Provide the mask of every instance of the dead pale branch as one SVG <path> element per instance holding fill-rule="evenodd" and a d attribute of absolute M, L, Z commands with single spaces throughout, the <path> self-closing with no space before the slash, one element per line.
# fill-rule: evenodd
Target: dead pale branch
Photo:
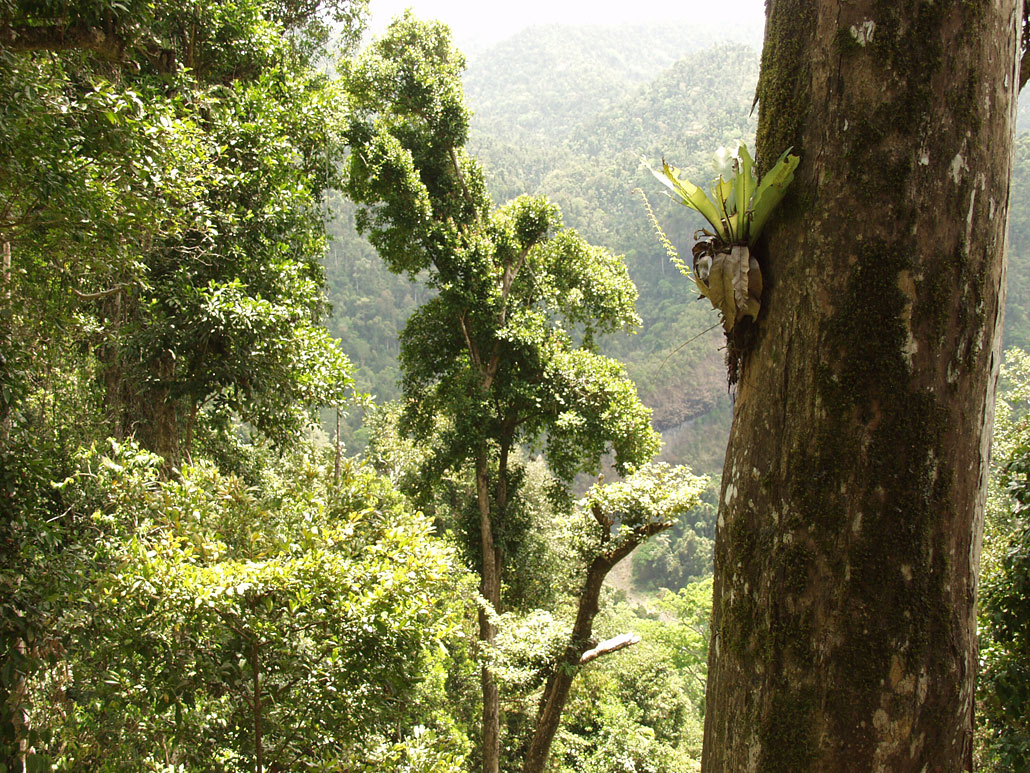
<path fill-rule="evenodd" d="M 579 661 L 580 666 L 586 664 L 599 657 L 639 643 L 642 639 L 639 635 L 632 633 L 624 633 L 601 642 L 591 649 L 583 653 Z"/>

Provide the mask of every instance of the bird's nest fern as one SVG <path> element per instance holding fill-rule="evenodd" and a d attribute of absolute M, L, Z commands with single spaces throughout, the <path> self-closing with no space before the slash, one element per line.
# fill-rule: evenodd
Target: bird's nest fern
<path fill-rule="evenodd" d="M 662 230 L 644 196 L 649 218 L 669 256 L 682 273 L 694 281 L 702 297 L 706 297 L 720 313 L 724 329 L 733 344 L 733 330 L 747 317 L 756 322 L 761 306 L 763 283 L 761 270 L 752 250 L 773 210 L 785 194 L 800 160 L 787 149 L 759 182 L 754 170 L 754 163 L 745 144 L 740 143 L 735 153 L 725 148 L 715 154 L 716 167 L 720 172 L 710 185 L 710 194 L 688 180 L 680 170 L 663 161 L 661 171 L 648 167 L 657 179 L 670 189 L 670 197 L 702 214 L 713 228 L 696 232 L 691 269 L 685 265 Z M 730 380 L 735 383 L 736 357 L 731 351 Z"/>

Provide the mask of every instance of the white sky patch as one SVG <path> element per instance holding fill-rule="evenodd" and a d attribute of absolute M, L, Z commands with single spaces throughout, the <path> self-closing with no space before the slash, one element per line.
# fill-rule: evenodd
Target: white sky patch
<path fill-rule="evenodd" d="M 441 20 L 449 25 L 459 46 L 468 45 L 475 47 L 491 45 L 515 34 L 528 26 L 547 23 L 570 24 L 639 24 L 660 21 L 695 22 L 706 27 L 723 26 L 729 31 L 742 25 L 760 27 L 764 22 L 764 0 L 721 0 L 717 4 L 707 0 L 639 0 L 629 4 L 622 0 L 519 0 L 515 2 L 484 2 L 480 0 L 371 0 L 371 31 L 375 34 L 382 32 L 391 20 L 410 7 L 419 18 Z"/>

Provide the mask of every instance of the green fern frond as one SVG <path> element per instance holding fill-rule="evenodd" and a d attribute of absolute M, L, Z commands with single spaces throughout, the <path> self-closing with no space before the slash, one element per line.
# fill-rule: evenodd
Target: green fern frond
<path fill-rule="evenodd" d="M 692 273 L 690 269 L 680 257 L 677 251 L 659 224 L 651 206 L 642 188 L 637 187 L 633 192 L 639 194 L 643 201 L 648 218 L 659 241 L 665 250 L 671 261 L 681 274 L 688 278 L 692 278 Z"/>

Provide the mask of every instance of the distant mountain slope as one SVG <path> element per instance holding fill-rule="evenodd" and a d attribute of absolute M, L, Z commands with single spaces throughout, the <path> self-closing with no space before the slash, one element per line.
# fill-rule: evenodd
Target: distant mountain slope
<path fill-rule="evenodd" d="M 761 31 L 744 29 L 730 29 L 716 33 L 707 28 L 681 23 L 631 26 L 581 26 L 547 25 L 533 26 L 471 59 L 464 81 L 467 98 L 474 111 L 477 129 L 492 134 L 501 134 L 513 140 L 544 139 L 549 143 L 558 143 L 585 120 L 615 106 L 680 59 L 719 40 L 754 41 Z"/>
<path fill-rule="evenodd" d="M 738 44 L 722 44 L 694 51 L 612 105 L 567 126 L 563 114 L 556 121 L 564 138 L 563 143 L 492 130 L 475 119 L 471 144 L 484 163 L 491 190 L 499 202 L 525 191 L 546 195 L 561 206 L 567 222 L 594 242 L 624 254 L 641 295 L 638 309 L 644 321 L 639 336 L 614 336 L 602 346 L 627 364 L 667 441 L 667 458 L 714 470 L 720 466 L 729 413 L 721 351 L 723 338 L 719 329 L 702 334 L 718 320 L 708 304 L 695 302 L 691 284 L 677 273 L 652 231 L 636 188 L 646 191 L 665 229 L 683 255 L 689 255 L 693 232 L 704 224 L 699 216 L 662 196 L 662 188 L 641 163 L 642 156 L 656 164 L 662 156 L 684 169 L 701 185 L 714 174 L 709 161 L 715 148 L 741 138 L 752 141 L 756 119 L 749 115 L 758 73 L 758 51 Z"/>

